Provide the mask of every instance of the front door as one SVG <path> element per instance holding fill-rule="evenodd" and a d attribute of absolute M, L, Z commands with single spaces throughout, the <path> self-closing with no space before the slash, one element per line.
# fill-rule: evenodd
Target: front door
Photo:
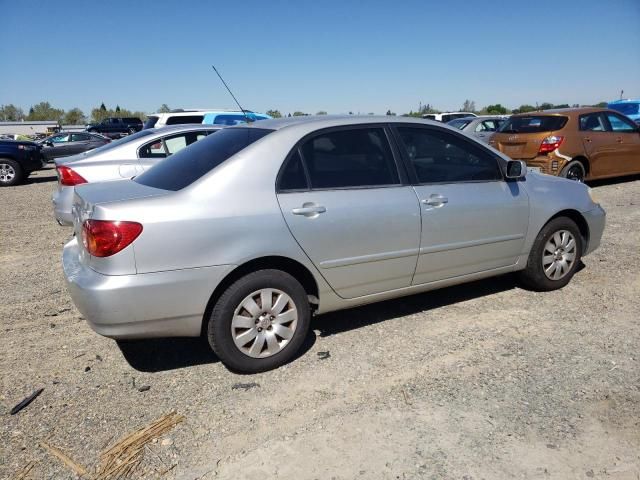
<path fill-rule="evenodd" d="M 415 269 L 420 237 L 420 211 L 416 196 L 411 186 L 402 184 L 396 162 L 388 141 L 388 133 L 384 127 L 373 126 L 364 128 L 349 127 L 324 131 L 304 140 L 290 155 L 280 176 L 277 196 L 284 217 L 291 232 L 304 251 L 336 293 L 344 298 L 353 298 L 409 286 Z"/>
<path fill-rule="evenodd" d="M 616 173 L 622 175 L 636 173 L 640 173 L 640 132 L 637 125 L 629 119 L 619 114 L 607 111 L 606 115 L 615 143 L 616 155 L 614 160 Z"/>
<path fill-rule="evenodd" d="M 529 220 L 529 197 L 518 182 L 505 182 L 497 159 L 490 151 L 463 137 L 438 128 L 430 127 L 401 126 L 397 130 L 401 147 L 415 175 L 415 190 L 421 206 L 422 226 L 419 257 L 413 283 L 417 285 L 474 273 L 489 271 L 513 265 L 521 254 Z"/>

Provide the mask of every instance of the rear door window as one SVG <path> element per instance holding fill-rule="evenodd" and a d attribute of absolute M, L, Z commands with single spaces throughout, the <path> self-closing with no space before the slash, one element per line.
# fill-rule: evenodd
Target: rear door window
<path fill-rule="evenodd" d="M 484 149 L 466 140 L 448 132 L 432 129 L 409 127 L 399 127 L 398 130 L 406 155 L 413 166 L 419 183 L 447 183 L 477 181 L 490 181 L 501 180 L 502 176 L 496 158 Z"/>
<path fill-rule="evenodd" d="M 71 135 L 71 142 L 87 141 L 91 139 L 91 136 L 87 134 L 79 133 L 75 133 Z"/>
<path fill-rule="evenodd" d="M 198 123 L 202 123 L 204 116 L 202 115 L 190 115 L 188 116 L 170 116 L 167 120 L 165 125 L 187 124 Z"/>
<path fill-rule="evenodd" d="M 398 172 L 385 131 L 382 127 L 339 130 L 323 133 L 308 140 L 301 147 L 302 154 L 309 176 L 312 189 L 328 189 L 396 185 L 400 183 Z"/>
<path fill-rule="evenodd" d="M 139 148 L 138 154 L 139 158 L 165 158 L 167 155 L 162 139 L 157 139 Z"/>
<path fill-rule="evenodd" d="M 602 132 L 608 130 L 605 123 L 601 112 L 596 112 L 587 114 L 579 116 L 579 131 L 589 131 Z"/>
<path fill-rule="evenodd" d="M 530 115 L 532 116 L 511 117 L 507 120 L 500 132 L 511 133 L 538 133 L 554 131 L 562 129 L 567 123 L 568 117 L 553 115 Z"/>
<path fill-rule="evenodd" d="M 134 179 L 138 183 L 160 189 L 176 191 L 186 187 L 194 182 L 240 151 L 272 132 L 273 130 L 246 127 L 248 128 L 233 128 L 223 129 L 197 142 L 192 147 L 181 150 Z"/>

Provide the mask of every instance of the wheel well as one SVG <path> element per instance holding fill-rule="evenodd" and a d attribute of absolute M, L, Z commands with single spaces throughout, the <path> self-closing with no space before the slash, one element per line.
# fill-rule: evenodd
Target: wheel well
<path fill-rule="evenodd" d="M 575 222 L 579 230 L 583 240 L 583 251 L 586 249 L 589 241 L 589 228 L 587 223 L 584 217 L 577 211 L 568 209 L 559 212 L 549 219 L 547 223 L 553 219 L 561 217 L 565 217 L 569 218 Z"/>
<path fill-rule="evenodd" d="M 585 157 L 581 156 L 577 156 L 577 157 L 572 158 L 572 161 L 578 161 L 583 165 L 585 170 L 585 174 L 588 175 L 590 172 L 590 167 L 589 160 Z"/>
<path fill-rule="evenodd" d="M 298 262 L 286 257 L 272 256 L 254 259 L 237 267 L 226 276 L 218 285 L 212 294 L 204 314 L 202 325 L 202 335 L 206 334 L 207 320 L 218 299 L 228 287 L 240 278 L 248 274 L 259 270 L 268 269 L 274 269 L 283 271 L 292 275 L 295 279 L 299 281 L 309 296 L 313 296 L 317 300 L 319 293 L 317 282 L 311 273 L 305 266 Z"/>

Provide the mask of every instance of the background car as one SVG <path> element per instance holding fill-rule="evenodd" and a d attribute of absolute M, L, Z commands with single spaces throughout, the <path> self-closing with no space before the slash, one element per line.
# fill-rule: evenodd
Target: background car
<path fill-rule="evenodd" d="M 150 168 L 161 160 L 216 131 L 223 127 L 220 125 L 179 125 L 155 129 L 146 129 L 83 154 L 56 160 L 56 168 L 58 176 L 58 185 L 53 197 L 54 216 L 61 225 L 70 224 L 72 220 L 71 210 L 74 186 L 85 183 L 130 178 Z"/>
<path fill-rule="evenodd" d="M 468 117 L 452 120 L 446 123 L 449 125 L 477 138 L 482 142 L 487 143 L 493 134 L 499 130 L 502 125 L 506 122 L 507 117 L 483 116 L 477 117 Z"/>
<path fill-rule="evenodd" d="M 323 313 L 515 271 L 530 288 L 547 291 L 564 287 L 576 271 L 582 257 L 598 247 L 604 226 L 605 213 L 591 198 L 587 185 L 527 172 L 524 162 L 510 160 L 483 144 L 443 124 L 401 117 L 343 117 L 282 118 L 229 127 L 166 159 L 134 179 L 77 186 L 74 203 L 75 236 L 64 248 L 63 265 L 69 291 L 78 309 L 96 332 L 114 339 L 205 335 L 218 357 L 233 370 L 257 373 L 291 361 L 306 339 L 312 313 Z"/>
<path fill-rule="evenodd" d="M 631 119 L 640 125 L 640 99 L 627 99 L 625 100 L 619 100 L 613 101 L 608 103 L 608 108 L 619 112 Z"/>
<path fill-rule="evenodd" d="M 42 159 L 39 145 L 33 142 L 28 141 L 0 140 L 0 186 L 9 186 L 16 185 L 24 181 L 32 172 L 43 168 L 44 164 Z"/>
<path fill-rule="evenodd" d="M 423 114 L 422 118 L 430 120 L 440 121 L 441 122 L 446 123 L 452 120 L 460 118 L 472 117 L 476 117 L 477 115 L 473 113 L 469 112 L 442 112 L 444 113 Z"/>
<path fill-rule="evenodd" d="M 55 158 L 66 157 L 94 149 L 111 142 L 111 139 L 101 135 L 83 132 L 76 133 L 64 132 L 60 132 L 37 142 L 42 146 L 42 154 L 45 161 L 51 161 Z"/>
<path fill-rule="evenodd" d="M 209 124 L 232 125 L 245 122 L 248 115 L 252 120 L 258 120 L 272 118 L 265 114 L 258 114 L 250 111 L 240 112 L 242 111 L 224 110 L 190 109 L 189 110 L 177 109 L 169 112 L 155 113 L 148 116 L 144 126 L 145 129 L 150 128 L 158 128 L 169 125 L 202 123 Z"/>
<path fill-rule="evenodd" d="M 255 121 L 268 119 L 272 118 L 268 115 L 247 111 L 243 112 L 239 111 L 221 111 L 219 112 L 212 112 L 206 113 L 202 123 L 207 124 L 234 125 L 243 123 L 247 123 L 247 118 L 251 121 Z"/>
<path fill-rule="evenodd" d="M 640 173 L 640 127 L 628 118 L 616 111 L 591 107 L 550 110 L 513 115 L 491 139 L 490 144 L 512 158 L 526 161 L 528 165 L 539 169 L 544 173 L 560 176 L 579 181 L 628 175 Z"/>
<path fill-rule="evenodd" d="M 143 129 L 143 124 L 141 119 L 136 117 L 111 117 L 103 119 L 100 123 L 89 125 L 86 130 L 89 132 L 99 133 L 110 138 L 120 138 L 123 136 L 132 134 Z"/>

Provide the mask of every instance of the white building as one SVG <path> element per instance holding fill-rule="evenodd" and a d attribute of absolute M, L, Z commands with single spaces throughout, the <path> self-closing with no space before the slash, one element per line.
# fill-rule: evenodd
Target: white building
<path fill-rule="evenodd" d="M 31 135 L 52 133 L 60 129 L 60 124 L 56 121 L 21 121 L 17 122 L 0 122 L 0 135 Z"/>

